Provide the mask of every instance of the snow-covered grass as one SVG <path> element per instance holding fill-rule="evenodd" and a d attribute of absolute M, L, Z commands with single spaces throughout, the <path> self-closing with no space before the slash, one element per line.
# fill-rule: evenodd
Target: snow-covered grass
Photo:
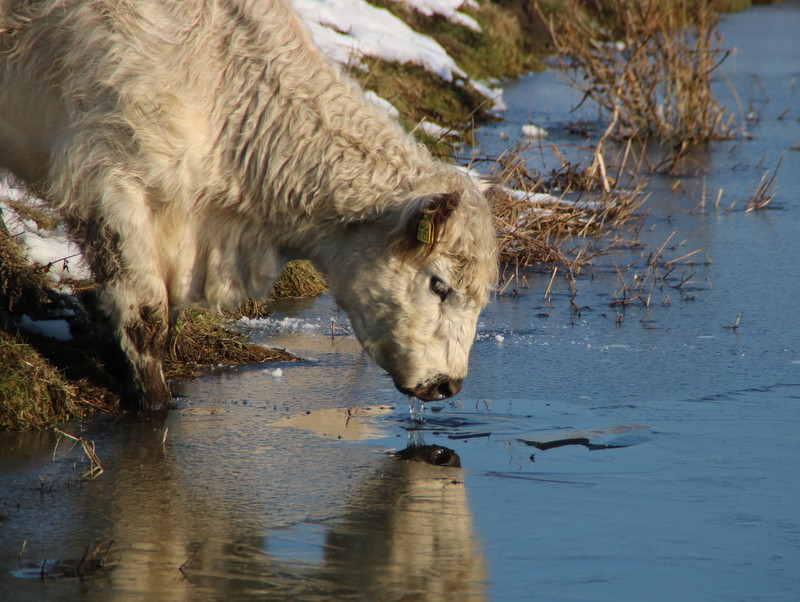
<path fill-rule="evenodd" d="M 8 177 L 0 177 L 0 213 L 10 236 L 25 248 L 28 257 L 31 261 L 44 266 L 49 266 L 48 274 L 57 282 L 66 276 L 75 279 L 89 279 L 91 276 L 83 261 L 80 250 L 76 244 L 69 240 L 63 226 L 57 224 L 51 229 L 42 226 L 29 216 L 24 215 L 21 209 L 26 207 L 48 211 L 42 201 L 34 197 L 25 189 L 11 182 Z"/>
<path fill-rule="evenodd" d="M 455 62 L 439 44 L 430 37 L 417 33 L 402 21 L 387 11 L 373 6 L 362 0 L 293 0 L 294 7 L 308 25 L 315 41 L 331 59 L 348 66 L 363 66 L 362 57 L 369 56 L 391 62 L 419 64 L 446 81 L 450 81 L 455 77 L 466 77 L 465 73 L 458 68 Z"/>
<path fill-rule="evenodd" d="M 468 6 L 472 8 L 478 8 L 478 3 L 474 0 L 394 0 L 405 3 L 422 14 L 427 16 L 438 15 L 443 17 L 452 23 L 465 26 L 478 33 L 483 32 L 480 24 L 472 17 L 460 11 L 463 6 Z"/>
<path fill-rule="evenodd" d="M 485 32 L 476 19 L 462 11 L 478 12 L 479 6 L 475 0 L 373 0 L 372 4 L 362 0 L 292 0 L 295 8 L 307 24 L 315 41 L 329 57 L 356 72 L 367 87 L 377 86 L 384 95 L 381 104 L 391 106 L 395 101 L 385 93 L 406 93 L 410 86 L 391 69 L 387 73 L 394 86 L 389 90 L 377 83 L 381 73 L 372 69 L 376 61 L 396 65 L 412 65 L 422 68 L 440 80 L 439 84 L 432 85 L 426 81 L 418 81 L 430 91 L 424 99 L 414 98 L 414 111 L 400 110 L 406 126 L 413 129 L 423 120 L 444 130 L 455 131 L 468 127 L 468 123 L 455 124 L 462 116 L 459 111 L 442 117 L 449 112 L 430 105 L 431 94 L 434 90 L 443 96 L 458 96 L 453 87 L 469 87 L 481 100 L 471 100 L 467 114 L 483 103 L 482 110 L 495 112 L 505 110 L 501 89 L 474 77 L 459 64 L 459 58 L 445 47 L 475 52 Z M 432 23 L 435 18 L 441 18 L 452 27 L 445 33 L 440 26 L 438 37 L 419 30 L 421 23 Z M 440 136 L 428 134 L 427 142 L 442 140 Z M 373 91 L 372 99 L 380 98 Z M 499 77 L 507 74 L 495 73 Z M 486 44 L 495 47 L 496 43 Z"/>

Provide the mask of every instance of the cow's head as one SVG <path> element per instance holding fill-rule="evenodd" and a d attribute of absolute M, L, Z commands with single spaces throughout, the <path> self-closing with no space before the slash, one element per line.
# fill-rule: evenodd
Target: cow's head
<path fill-rule="evenodd" d="M 343 248 L 343 261 L 332 284 L 337 302 L 347 314 L 359 340 L 374 361 L 389 373 L 399 391 L 426 401 L 446 398 L 458 393 L 467 374 L 469 352 L 473 342 L 479 313 L 488 301 L 489 293 L 497 281 L 497 245 L 489 206 L 482 193 L 470 181 L 468 186 L 454 192 L 420 195 L 399 207 L 391 208 L 376 220 L 369 220 L 353 227 Z"/>

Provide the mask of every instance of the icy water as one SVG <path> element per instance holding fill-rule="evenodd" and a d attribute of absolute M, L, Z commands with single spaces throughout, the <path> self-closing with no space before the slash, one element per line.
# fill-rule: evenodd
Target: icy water
<path fill-rule="evenodd" d="M 575 315 L 565 282 L 557 281 L 551 301 L 543 299 L 549 275 L 533 272 L 519 296 L 497 299 L 482 316 L 468 380 L 456 403 L 428 404 L 421 421 L 411 419 L 407 402 L 339 327 L 346 322 L 328 298 L 280 303 L 271 319 L 244 325 L 255 339 L 299 353 L 305 362 L 215 370 L 202 380 L 177 386 L 179 409 L 164 416 L 65 425 L 65 431 L 93 442 L 104 472 L 93 482 L 79 479 L 91 466 L 81 447 L 52 433 L 0 434 L 0 597 L 4 600 L 178 600 L 287 599 L 310 600 L 800 600 L 800 321 L 797 314 L 800 289 L 800 183 L 800 104 L 798 86 L 800 2 L 788 2 L 724 18 L 725 45 L 736 50 L 724 67 L 754 119 L 746 124 L 754 139 L 720 143 L 696 158 L 712 200 L 723 189 L 719 208 L 698 209 L 700 176 L 663 177 L 653 180 L 643 240 L 656 247 L 673 234 L 667 260 L 701 248 L 694 265 L 680 265 L 675 278 L 692 275 L 683 287 L 657 290 L 652 311 L 630 306 L 620 318 L 609 302 L 616 286 L 615 257 L 600 260 L 593 276 L 578 279 Z M 551 131 L 546 143 L 582 145 L 582 138 L 560 134 L 565 123 L 583 117 L 565 113 L 576 97 L 547 73 L 530 76 L 507 87 L 508 121 L 483 130 L 481 150 L 495 153 L 530 120 Z M 386 453 L 411 443 L 446 446 L 459 454 L 462 469 L 395 460 Z M 745 214 L 744 204 L 765 171 L 772 170 L 784 153 L 771 209 Z"/>

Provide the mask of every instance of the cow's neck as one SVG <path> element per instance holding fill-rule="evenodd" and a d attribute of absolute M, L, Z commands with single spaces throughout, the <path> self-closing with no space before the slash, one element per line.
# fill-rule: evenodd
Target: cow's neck
<path fill-rule="evenodd" d="M 299 29 L 296 35 L 276 46 L 278 54 L 267 63 L 253 63 L 248 66 L 256 83 L 243 90 L 234 107 L 220 107 L 234 167 L 240 173 L 244 205 L 252 205 L 269 223 L 323 221 L 350 222 L 383 211 L 385 205 L 399 202 L 404 193 L 418 189 L 421 181 L 431 179 L 431 170 L 435 165 L 428 152 L 405 134 L 383 110 L 369 103 L 355 84 L 329 62 Z"/>

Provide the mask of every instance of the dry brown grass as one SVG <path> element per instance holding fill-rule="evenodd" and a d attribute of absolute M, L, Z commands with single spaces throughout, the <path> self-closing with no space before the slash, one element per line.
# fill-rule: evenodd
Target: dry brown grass
<path fill-rule="evenodd" d="M 489 161 L 488 178 L 495 183 L 488 192 L 499 240 L 501 262 L 505 267 L 500 292 L 519 284 L 520 270 L 539 264 L 577 274 L 597 258 L 636 245 L 642 216 L 638 212 L 643 201 L 642 187 L 628 180 L 628 188 L 622 188 L 617 177 L 608 191 L 599 186 L 596 179 L 587 175 L 587 170 L 564 163 L 563 168 L 545 177 L 527 166 L 527 147 L 521 147 Z"/>
<path fill-rule="evenodd" d="M 37 318 L 64 308 L 64 300 L 48 275 L 47 267 L 30 263 L 14 237 L 9 235 L 4 222 L 0 218 L 0 430 L 42 428 L 72 418 L 80 417 L 98 410 L 104 410 L 116 401 L 113 395 L 107 395 L 90 379 L 79 377 L 73 378 L 52 361 L 53 353 L 60 345 L 62 354 L 68 354 L 76 361 L 77 355 L 69 352 L 67 344 L 54 345 L 45 337 L 22 336 L 15 325 L 22 314 Z"/>
<path fill-rule="evenodd" d="M 273 286 L 269 294 L 270 299 L 293 297 L 308 297 L 321 295 L 327 291 L 327 284 L 322 274 L 314 268 L 310 262 L 305 260 L 298 260 L 287 263 L 278 279 Z M 244 313 L 250 317 L 262 317 Z"/>
<path fill-rule="evenodd" d="M 729 137 L 732 131 L 733 120 L 713 96 L 711 90 L 712 76 L 726 56 L 717 27 L 720 4 L 717 0 L 641 0 L 603 3 L 602 24 L 597 16 L 590 17 L 577 0 L 564 0 L 568 10 L 552 13 L 548 18 L 551 34 L 560 57 L 567 82 L 605 110 L 609 116 L 609 126 L 601 140 L 597 158 L 602 159 L 602 145 L 607 137 L 644 140 L 652 137 L 661 141 L 668 150 L 666 164 L 671 167 L 691 149 L 710 140 Z"/>
<path fill-rule="evenodd" d="M 191 308 L 183 312 L 177 324 L 170 355 L 165 362 L 165 375 L 170 379 L 181 379 L 196 378 L 202 374 L 202 370 L 211 366 L 261 362 L 288 361 L 295 361 L 299 358 L 281 350 L 272 349 L 248 343 L 246 336 L 224 327 L 220 315 L 216 312 L 201 308 Z"/>
<path fill-rule="evenodd" d="M 765 208 L 770 204 L 774 197 L 776 189 L 776 177 L 783 160 L 783 153 L 781 156 L 774 170 L 771 174 L 769 172 L 765 172 L 762 177 L 752 196 L 747 201 L 745 205 L 745 211 L 748 213 Z"/>
<path fill-rule="evenodd" d="M 19 430 L 44 428 L 69 419 L 82 417 L 103 407 L 100 401 L 86 382 L 71 383 L 30 345 L 17 339 L 0 329 L 0 430 Z"/>
<path fill-rule="evenodd" d="M 627 307 L 636 306 L 644 310 L 640 321 L 646 322 L 656 304 L 669 305 L 671 293 L 682 299 L 694 298 L 686 289 L 699 285 L 695 279 L 700 268 L 712 262 L 701 249 L 685 250 L 683 242 L 673 243 L 674 232 L 659 246 L 642 243 L 639 236 L 644 223 L 645 181 L 627 175 L 624 169 L 627 153 L 608 165 L 609 192 L 585 169 L 564 163 L 563 168 L 544 177 L 526 166 L 526 148 L 493 161 L 490 172 L 496 184 L 489 192 L 500 242 L 503 271 L 498 293 L 512 295 L 527 286 L 525 269 L 537 265 L 549 278 L 543 297 L 548 302 L 555 287 L 568 286 L 572 321 L 581 314 L 581 309 L 576 302 L 577 287 L 581 274 L 592 277 L 598 264 L 606 271 L 612 265 L 618 282 L 610 294 L 609 305 L 614 308 L 618 324 L 622 322 Z M 559 196 L 549 195 L 566 183 L 571 186 L 569 195 L 562 191 Z M 616 254 L 626 258 L 620 266 L 612 256 Z M 631 173 L 638 173 L 641 166 L 632 166 Z"/>

